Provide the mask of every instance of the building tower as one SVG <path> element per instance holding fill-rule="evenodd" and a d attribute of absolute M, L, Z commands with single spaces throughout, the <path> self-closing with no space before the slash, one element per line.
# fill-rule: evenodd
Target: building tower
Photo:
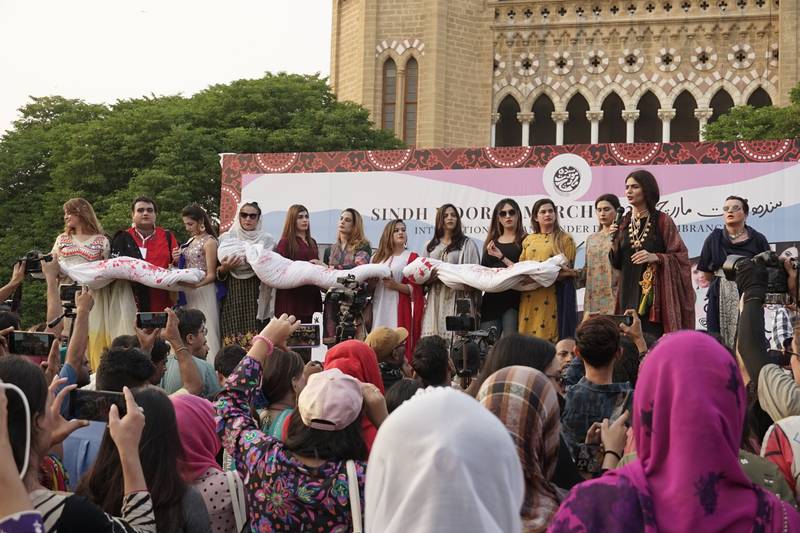
<path fill-rule="evenodd" d="M 377 125 L 392 130 L 409 144 L 424 147 L 540 145 L 600 142 L 657 142 L 702 140 L 702 128 L 736 105 L 788 104 L 788 91 L 800 81 L 798 46 L 800 22 L 799 0 L 343 0 L 334 0 L 330 83 L 340 99 L 356 101 L 369 109 Z"/>

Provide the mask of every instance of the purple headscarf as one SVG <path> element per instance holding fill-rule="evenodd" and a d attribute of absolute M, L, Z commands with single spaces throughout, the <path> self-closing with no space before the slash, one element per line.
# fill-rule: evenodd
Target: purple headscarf
<path fill-rule="evenodd" d="M 660 531 L 752 531 L 775 532 L 800 530 L 800 515 L 773 495 L 750 482 L 739 466 L 738 455 L 746 407 L 746 395 L 739 370 L 732 356 L 714 338 L 702 333 L 686 331 L 664 336 L 643 364 L 635 393 L 633 423 L 638 455 L 637 460 L 600 478 L 575 487 L 562 505 L 549 531 L 576 531 L 582 525 L 589 531 Z"/>

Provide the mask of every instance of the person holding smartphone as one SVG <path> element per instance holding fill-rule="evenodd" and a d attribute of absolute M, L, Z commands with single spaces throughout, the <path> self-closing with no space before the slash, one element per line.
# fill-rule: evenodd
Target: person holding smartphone
<path fill-rule="evenodd" d="M 614 362 L 621 356 L 622 350 L 620 346 L 620 326 L 608 317 L 598 316 L 582 322 L 576 332 L 576 354 L 582 359 L 586 375 L 575 385 L 566 389 L 564 412 L 562 418 L 562 432 L 574 458 L 578 458 L 583 452 L 578 448 L 585 442 L 587 432 L 594 423 L 609 419 L 614 420 L 626 410 L 630 411 L 633 399 L 633 390 L 629 383 L 613 383 Z"/>
<path fill-rule="evenodd" d="M 20 387 L 28 402 L 30 416 L 28 420 L 20 398 L 16 394 L 8 397 L 8 420 L 11 445 L 17 470 L 24 473 L 23 482 L 34 506 L 45 518 L 45 530 L 64 532 L 94 531 L 111 533 L 135 531 L 141 533 L 152 533 L 156 531 L 152 500 L 145 481 L 139 454 L 139 445 L 145 419 L 130 390 L 124 389 L 127 413 L 121 418 L 116 406 L 112 406 L 109 415 L 109 432 L 121 458 L 119 471 L 114 474 L 122 478 L 123 496 L 120 516 L 110 516 L 97 506 L 73 494 L 48 490 L 39 482 L 39 466 L 50 447 L 59 444 L 71 433 L 83 424 L 81 420 L 65 421 L 60 414 L 60 408 L 64 399 L 75 386 L 66 387 L 55 393 L 64 380 L 55 379 L 48 388 L 41 369 L 22 358 L 10 356 L 0 359 L 0 380 Z M 30 430 L 30 447 L 25 440 Z"/>

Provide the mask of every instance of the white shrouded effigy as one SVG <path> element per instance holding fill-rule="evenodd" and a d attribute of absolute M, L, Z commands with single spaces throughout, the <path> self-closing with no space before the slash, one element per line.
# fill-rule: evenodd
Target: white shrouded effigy
<path fill-rule="evenodd" d="M 435 269 L 439 280 L 450 289 L 461 290 L 471 288 L 490 293 L 496 293 L 508 290 L 528 291 L 541 287 L 548 287 L 555 282 L 561 268 L 568 263 L 563 255 L 558 255 L 543 262 L 531 261 L 521 261 L 508 268 L 491 268 L 473 264 L 454 264 L 433 259 L 420 257 L 409 264 L 403 269 L 403 275 L 417 284 L 424 284 L 430 279 Z"/>

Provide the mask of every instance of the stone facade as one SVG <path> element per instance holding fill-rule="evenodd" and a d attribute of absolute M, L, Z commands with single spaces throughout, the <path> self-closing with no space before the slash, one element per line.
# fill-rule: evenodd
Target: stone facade
<path fill-rule="evenodd" d="M 418 92 L 416 103 L 416 146 L 423 147 L 574 143 L 578 142 L 699 140 L 703 126 L 733 105 L 787 103 L 789 89 L 798 83 L 798 0 L 676 0 L 566 0 L 561 2 L 506 0 L 333 0 L 331 83 L 339 98 L 365 104 L 379 125 L 384 111 L 394 111 L 394 120 L 388 126 L 401 138 L 405 138 L 405 65 L 413 57 L 418 63 Z M 396 102 L 384 98 L 386 80 L 396 84 Z M 396 78 L 384 78 L 387 59 L 396 65 Z"/>

